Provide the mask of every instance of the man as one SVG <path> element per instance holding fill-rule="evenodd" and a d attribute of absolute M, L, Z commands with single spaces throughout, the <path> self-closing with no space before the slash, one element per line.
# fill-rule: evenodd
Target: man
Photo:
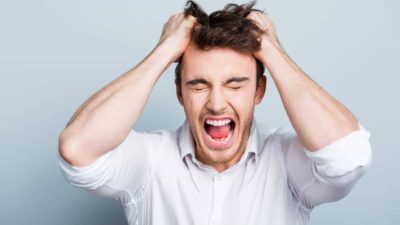
<path fill-rule="evenodd" d="M 88 99 L 76 112 L 61 135 L 59 141 L 60 165 L 65 176 L 70 183 L 101 195 L 115 198 L 122 203 L 128 224 L 263 224 L 280 225 L 306 224 L 312 209 L 321 203 L 335 201 L 345 197 L 371 164 L 371 148 L 368 139 L 370 135 L 349 111 L 314 82 L 290 59 L 278 41 L 273 23 L 267 15 L 252 8 L 254 3 L 243 5 L 228 4 L 223 10 L 207 15 L 194 2 L 189 1 L 184 12 L 171 16 L 165 25 L 158 45 L 142 62 Z M 150 132 L 138 132 L 131 129 L 144 107 L 152 88 L 165 69 L 174 62 L 178 62 L 176 69 L 176 87 L 178 100 L 185 110 L 186 122 L 177 131 L 161 130 Z M 263 75 L 265 64 L 275 83 L 294 129 L 275 129 L 257 123 L 253 117 L 254 107 L 261 102 L 264 95 L 267 81 Z"/>

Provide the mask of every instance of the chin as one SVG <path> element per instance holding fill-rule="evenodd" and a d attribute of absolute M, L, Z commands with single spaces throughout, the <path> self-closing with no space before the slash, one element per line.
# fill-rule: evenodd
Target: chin
<path fill-rule="evenodd" d="M 229 125 L 233 127 L 226 137 L 219 140 L 211 140 L 212 137 L 210 137 L 203 128 L 197 135 L 201 136 L 199 141 L 200 145 L 197 148 L 197 152 L 204 163 L 209 164 L 231 164 L 231 163 L 239 160 L 242 153 L 241 149 L 243 140 L 240 138 L 239 131 L 231 124 Z"/>

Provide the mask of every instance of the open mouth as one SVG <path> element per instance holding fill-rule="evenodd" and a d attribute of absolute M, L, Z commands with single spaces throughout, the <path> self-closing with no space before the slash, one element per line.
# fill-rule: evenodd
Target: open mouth
<path fill-rule="evenodd" d="M 206 143 L 209 147 L 214 148 L 225 148 L 230 146 L 233 142 L 233 136 L 236 124 L 235 123 L 232 119 L 228 118 L 216 119 L 211 119 L 209 118 L 204 121 L 204 127 L 206 139 Z"/>

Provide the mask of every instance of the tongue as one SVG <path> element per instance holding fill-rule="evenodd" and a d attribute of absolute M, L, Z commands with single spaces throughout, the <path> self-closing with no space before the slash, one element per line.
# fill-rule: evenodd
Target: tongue
<path fill-rule="evenodd" d="M 207 130 L 207 133 L 213 138 L 224 138 L 229 135 L 230 130 L 230 126 L 228 123 L 227 125 L 221 126 L 209 126 Z"/>

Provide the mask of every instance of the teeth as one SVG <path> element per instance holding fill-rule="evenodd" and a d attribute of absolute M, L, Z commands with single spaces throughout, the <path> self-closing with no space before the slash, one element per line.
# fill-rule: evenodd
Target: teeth
<path fill-rule="evenodd" d="M 214 126 L 223 126 L 231 122 L 231 120 L 230 119 L 220 120 L 211 120 L 207 119 L 206 122 L 206 124 Z"/>

